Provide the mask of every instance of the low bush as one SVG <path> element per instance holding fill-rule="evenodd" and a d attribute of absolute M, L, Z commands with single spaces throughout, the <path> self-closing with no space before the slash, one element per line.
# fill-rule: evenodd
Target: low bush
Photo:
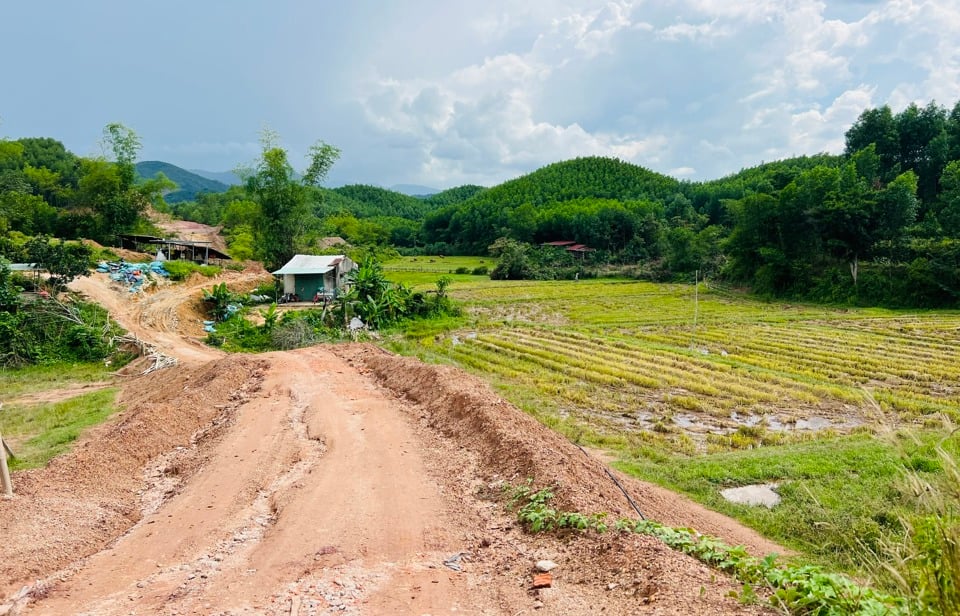
<path fill-rule="evenodd" d="M 749 555 L 742 546 L 730 547 L 718 539 L 684 528 L 677 529 L 649 520 L 633 520 L 625 518 L 616 521 L 614 528 L 620 532 L 633 532 L 656 537 L 669 546 L 731 575 L 744 584 L 741 599 L 755 599 L 757 595 L 753 585 L 770 589 L 770 604 L 788 614 L 811 615 L 906 616 L 913 613 L 906 599 L 883 593 L 857 584 L 845 576 L 827 572 L 816 566 L 797 566 L 777 563 L 776 554 L 760 559 Z M 518 521 L 530 532 L 571 531 L 604 533 L 608 530 L 604 513 L 587 514 L 557 510 L 549 505 L 554 493 L 550 489 L 534 490 L 528 485 L 508 488 L 512 493 L 508 506 L 515 509 Z"/>
<path fill-rule="evenodd" d="M 164 267 L 170 275 L 170 279 L 176 281 L 182 281 L 186 279 L 196 271 L 207 277 L 212 277 L 218 274 L 223 270 L 219 266 L 201 265 L 188 261 L 176 260 L 174 261 L 164 261 Z"/>

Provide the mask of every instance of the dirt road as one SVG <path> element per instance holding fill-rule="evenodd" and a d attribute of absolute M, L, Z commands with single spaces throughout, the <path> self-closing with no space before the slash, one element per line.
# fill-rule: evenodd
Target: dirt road
<path fill-rule="evenodd" d="M 6 545 L 0 546 L 0 613 L 47 614 L 586 614 L 768 614 L 760 606 L 743 606 L 727 594 L 740 585 L 647 537 L 609 533 L 604 535 L 532 536 L 518 528 L 500 498 L 502 483 L 533 479 L 538 485 L 555 485 L 559 503 L 579 510 L 631 514 L 628 503 L 605 475 L 602 464 L 497 397 L 488 387 L 463 373 L 393 356 L 369 346 L 321 347 L 249 357 L 225 355 L 191 340 L 173 317 L 197 289 L 173 287 L 134 302 L 96 277 L 76 286 L 107 306 L 124 326 L 181 360 L 179 366 L 128 381 L 121 401 L 126 409 L 44 470 L 18 474 L 18 497 L 0 504 L 0 529 Z M 626 480 L 628 489 L 650 516 L 671 524 L 696 526 L 763 554 L 780 549 L 731 521 L 647 485 Z M 550 588 L 532 589 L 534 563 L 545 558 L 557 563 Z"/>

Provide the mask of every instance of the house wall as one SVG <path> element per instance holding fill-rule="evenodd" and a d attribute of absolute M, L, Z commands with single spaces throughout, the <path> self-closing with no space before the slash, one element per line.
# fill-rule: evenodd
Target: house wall
<path fill-rule="evenodd" d="M 299 274 L 294 276 L 295 282 L 295 290 L 292 292 L 297 294 L 302 301 L 310 301 L 318 291 L 322 292 L 325 287 L 323 274 Z"/>
<path fill-rule="evenodd" d="M 317 292 L 324 292 L 329 296 L 341 292 L 346 281 L 346 275 L 356 267 L 353 261 L 345 257 L 341 262 L 326 274 L 283 274 L 283 293 L 288 294 L 297 294 L 302 301 L 310 301 Z"/>
<path fill-rule="evenodd" d="M 337 266 L 332 274 L 334 274 L 334 288 L 342 288 L 346 282 L 346 277 L 348 273 L 357 268 L 356 264 L 352 260 L 345 256 L 342 261 Z"/>
<path fill-rule="evenodd" d="M 295 276 L 291 274 L 283 274 L 283 292 L 286 294 L 291 293 L 295 293 Z"/>

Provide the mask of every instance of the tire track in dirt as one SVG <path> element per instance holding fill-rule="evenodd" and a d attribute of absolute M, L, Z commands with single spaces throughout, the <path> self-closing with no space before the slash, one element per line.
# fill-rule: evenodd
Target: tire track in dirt
<path fill-rule="evenodd" d="M 461 598 L 447 582 L 451 577 L 428 567 L 457 549 L 447 535 L 436 487 L 430 484 L 408 426 L 379 391 L 335 356 L 317 349 L 265 357 L 272 363 L 260 394 L 239 410 L 234 428 L 216 446 L 205 465 L 180 492 L 143 519 L 111 548 L 91 557 L 83 568 L 24 613 L 33 614 L 263 613 L 280 589 L 315 575 L 314 588 L 327 588 L 327 593 L 314 593 L 313 601 L 325 601 L 343 570 L 364 570 L 348 601 L 380 602 L 398 607 L 394 591 L 379 596 L 375 589 L 403 576 L 429 588 L 432 604 L 419 597 L 422 608 L 447 610 L 460 604 Z"/>
<path fill-rule="evenodd" d="M 75 279 L 69 286 L 71 290 L 78 292 L 107 309 L 113 319 L 129 332 L 181 361 L 206 361 L 223 356 L 223 352 L 203 344 L 200 340 L 206 335 L 202 327 L 201 297 L 204 290 L 222 282 L 235 289 L 249 287 L 268 275 L 261 268 L 250 271 L 238 272 L 226 270 L 213 279 L 196 274 L 184 283 L 170 284 L 165 281 L 146 291 L 132 294 L 126 286 L 111 280 L 107 274 L 97 273 Z"/>

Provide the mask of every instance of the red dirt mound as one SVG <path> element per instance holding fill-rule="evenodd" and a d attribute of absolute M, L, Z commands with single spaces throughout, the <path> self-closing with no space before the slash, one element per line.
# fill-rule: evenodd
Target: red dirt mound
<path fill-rule="evenodd" d="M 144 466 L 155 457 L 179 449 L 184 455 L 191 444 L 230 421 L 231 413 L 257 388 L 262 377 L 263 362 L 241 357 L 230 357 L 194 370 L 167 369 L 128 382 L 119 400 L 124 412 L 86 435 L 71 452 L 52 460 L 46 468 L 15 473 L 16 499 L 0 502 L 0 537 L 18 537 L 16 542 L 3 541 L 0 563 L 0 590 L 8 591 L 30 579 L 68 565 L 100 549 L 140 518 L 140 497 L 144 488 Z M 187 455 L 171 465 L 180 478 L 188 476 L 193 464 Z M 69 535 L 60 531 L 69 527 Z"/>
<path fill-rule="evenodd" d="M 453 367 L 425 364 L 415 359 L 396 356 L 371 345 L 338 347 L 338 353 L 366 366 L 383 386 L 420 405 L 429 425 L 478 455 L 484 470 L 512 483 L 521 483 L 530 478 L 535 487 L 554 486 L 557 506 L 585 513 L 606 512 L 613 518 L 638 516 L 624 495 L 609 476 L 604 464 L 501 398 L 485 383 Z M 720 538 L 732 545 L 742 545 L 758 556 L 788 553 L 784 548 L 723 516 L 658 486 L 635 480 L 617 473 L 617 478 L 646 517 L 676 527 L 689 527 Z"/>

